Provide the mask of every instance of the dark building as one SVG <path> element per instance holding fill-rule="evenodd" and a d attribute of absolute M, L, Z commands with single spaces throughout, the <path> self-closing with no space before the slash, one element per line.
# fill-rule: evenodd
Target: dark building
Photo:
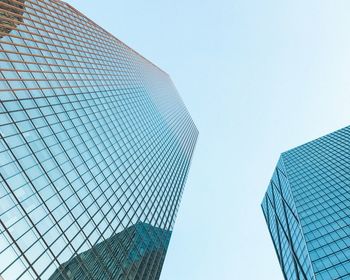
<path fill-rule="evenodd" d="M 292 280 L 311 280 L 350 279 L 350 126 L 288 151 L 282 154 L 277 165 L 262 203 L 262 207 L 265 217 L 285 279 Z"/>
<path fill-rule="evenodd" d="M 0 263 L 0 279 L 8 280 L 59 279 L 159 279 L 160 274 L 188 172 L 198 132 L 169 75 L 67 4 L 56 0 L 1 0 L 0 5 Z"/>
<path fill-rule="evenodd" d="M 12 30 L 16 28 L 16 26 L 22 22 L 24 9 L 24 0 L 10 1 L 12 0 L 2 0 L 1 2 L 2 4 L 0 12 L 0 23 L 1 21 L 0 30 L 1 33 L 0 38 L 4 36 L 9 34 Z"/>

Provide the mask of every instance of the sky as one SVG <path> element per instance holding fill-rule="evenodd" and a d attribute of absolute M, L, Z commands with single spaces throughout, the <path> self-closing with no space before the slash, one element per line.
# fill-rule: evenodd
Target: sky
<path fill-rule="evenodd" d="M 121 1 L 111 0 L 88 1 L 84 0 L 66 0 L 72 5 L 121 40 L 166 71 L 172 78 L 199 130 L 199 137 L 170 245 L 160 280 L 227 280 L 231 279 L 274 280 L 283 279 L 269 234 L 261 211 L 260 204 L 280 153 L 349 124 L 350 84 L 350 30 L 350 1 L 306 0 L 176 0 Z"/>

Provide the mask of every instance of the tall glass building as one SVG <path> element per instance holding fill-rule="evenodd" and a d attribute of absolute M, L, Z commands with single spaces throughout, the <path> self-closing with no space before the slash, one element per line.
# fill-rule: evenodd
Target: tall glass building
<path fill-rule="evenodd" d="M 350 279 L 350 126 L 349 126 L 286 152 L 281 155 L 262 203 L 262 208 L 285 279 L 308 280 L 314 279 L 319 280 Z"/>
<path fill-rule="evenodd" d="M 148 280 L 159 279 L 189 168 L 198 132 L 172 82 L 167 74 L 66 3 L 56 0 L 0 0 L 0 248 L 0 280 L 61 279 L 65 280 L 136 279 Z"/>

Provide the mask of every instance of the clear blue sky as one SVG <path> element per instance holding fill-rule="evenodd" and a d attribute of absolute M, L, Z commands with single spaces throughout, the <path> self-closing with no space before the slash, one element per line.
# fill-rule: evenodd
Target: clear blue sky
<path fill-rule="evenodd" d="M 131 1 L 101 0 L 97 1 L 69 0 L 71 4 L 120 39 L 168 72 L 176 85 L 200 131 L 199 139 L 162 275 L 161 280 L 227 280 L 231 279 L 278 280 L 282 277 L 274 251 L 260 208 L 260 203 L 274 167 L 281 152 L 339 128 L 350 124 L 350 30 L 350 2 L 339 0 L 264 0 L 183 0 L 171 1 L 163 0 Z"/>

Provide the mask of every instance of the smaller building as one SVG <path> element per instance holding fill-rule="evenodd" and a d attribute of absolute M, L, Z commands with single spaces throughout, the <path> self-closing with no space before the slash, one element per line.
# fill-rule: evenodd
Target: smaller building
<path fill-rule="evenodd" d="M 262 203 L 262 208 L 284 277 L 288 280 L 317 280 L 350 279 L 350 126 L 344 128 L 286 152 L 282 153 L 272 177 Z"/>

